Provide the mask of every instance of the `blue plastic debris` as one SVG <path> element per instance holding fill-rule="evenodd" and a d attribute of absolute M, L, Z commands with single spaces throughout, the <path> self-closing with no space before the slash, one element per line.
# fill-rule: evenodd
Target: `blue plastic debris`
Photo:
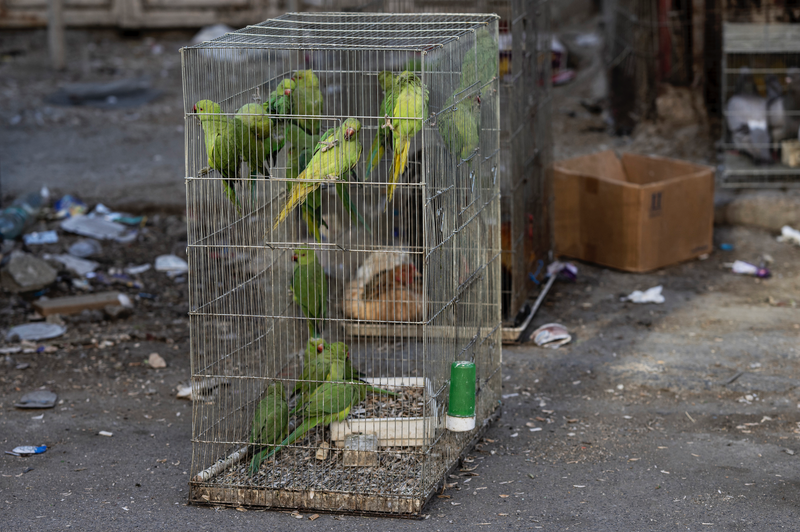
<path fill-rule="evenodd" d="M 6 454 L 17 456 L 27 456 L 36 454 L 40 454 L 44 453 L 47 449 L 46 444 L 41 446 L 19 446 L 15 448 L 11 451 L 6 451 Z"/>

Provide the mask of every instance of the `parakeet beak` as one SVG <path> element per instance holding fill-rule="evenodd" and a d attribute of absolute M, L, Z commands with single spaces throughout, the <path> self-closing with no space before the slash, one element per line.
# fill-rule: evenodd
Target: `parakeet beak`
<path fill-rule="evenodd" d="M 295 262 L 297 262 L 299 257 L 297 256 L 299 255 L 295 254 L 292 256 L 292 260 Z"/>
<path fill-rule="evenodd" d="M 197 113 L 197 108 L 195 104 L 193 107 L 193 110 L 191 110 L 195 113 Z"/>
<path fill-rule="evenodd" d="M 317 348 L 318 353 L 322 353 L 324 349 L 323 345 L 318 343 Z"/>
<path fill-rule="evenodd" d="M 284 91 L 284 95 L 288 96 L 291 95 L 292 91 L 291 89 L 285 89 Z"/>
<path fill-rule="evenodd" d="M 356 134 L 356 130 L 354 128 L 350 127 L 351 128 L 347 128 L 344 134 L 344 138 L 349 141 L 353 135 L 354 136 Z"/>

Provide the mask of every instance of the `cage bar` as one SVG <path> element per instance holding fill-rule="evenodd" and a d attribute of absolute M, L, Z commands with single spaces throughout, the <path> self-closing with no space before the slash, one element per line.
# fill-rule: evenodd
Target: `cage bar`
<path fill-rule="evenodd" d="M 482 14 L 336 13 L 291 13 L 182 50 L 186 132 L 186 174 L 192 383 L 194 394 L 190 502 L 414 516 L 498 411 L 501 383 L 500 83 L 498 68 L 498 16 Z M 445 431 L 450 364 L 457 359 L 476 363 L 476 430 L 460 433 Z M 386 78 L 405 104 L 393 107 L 392 115 L 380 111 Z M 389 200 L 396 158 L 406 144 L 408 161 Z M 361 431 L 377 435 L 377 448 L 363 448 L 369 437 L 352 448 L 347 437 Z M 385 133 L 389 137 L 384 156 L 373 159 L 370 153 Z M 271 96 L 287 96 L 288 107 L 270 107 Z M 281 442 L 307 423 L 314 425 L 294 441 Z M 303 190 L 300 203 L 290 209 L 289 197 Z M 286 421 L 283 411 L 299 407 Z"/>

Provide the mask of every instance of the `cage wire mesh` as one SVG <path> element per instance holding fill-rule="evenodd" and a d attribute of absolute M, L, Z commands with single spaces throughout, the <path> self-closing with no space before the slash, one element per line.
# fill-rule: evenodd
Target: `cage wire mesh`
<path fill-rule="evenodd" d="M 551 189 L 548 172 L 552 162 L 551 106 L 552 102 L 551 63 L 550 0 L 436 0 L 423 2 L 416 0 L 322 0 L 299 2 L 306 10 L 325 9 L 340 11 L 376 11 L 400 13 L 436 12 L 447 13 L 494 13 L 499 16 L 501 143 L 500 171 L 502 226 L 502 311 L 504 322 L 504 341 L 514 342 L 519 338 L 531 309 L 528 303 L 531 293 L 545 276 L 545 264 L 552 258 Z"/>
<path fill-rule="evenodd" d="M 481 14 L 288 14 L 182 50 L 186 132 L 186 174 L 193 416 L 191 502 L 404 515 L 417 515 L 446 473 L 497 412 L 501 384 L 501 251 L 498 38 L 497 16 Z M 476 364 L 476 429 L 466 432 L 445 431 L 451 362 L 460 360 Z M 405 154 L 408 162 L 389 198 L 395 168 L 401 169 Z M 398 101 L 386 112 L 384 88 Z M 383 138 L 385 155 L 372 157 Z"/>

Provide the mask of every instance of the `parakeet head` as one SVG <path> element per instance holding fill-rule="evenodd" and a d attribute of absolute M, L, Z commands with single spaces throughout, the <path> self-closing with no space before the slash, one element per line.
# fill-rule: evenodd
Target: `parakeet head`
<path fill-rule="evenodd" d="M 342 123 L 342 128 L 344 132 L 344 139 L 349 141 L 353 138 L 357 138 L 361 128 L 361 124 L 357 119 L 353 118 L 348 118 Z"/>
<path fill-rule="evenodd" d="M 193 108 L 193 112 L 198 114 L 202 116 L 203 115 L 213 114 L 217 114 L 221 113 L 221 106 L 217 103 L 210 100 L 200 100 L 195 104 Z"/>
<path fill-rule="evenodd" d="M 383 71 L 378 74 L 378 81 L 383 91 L 390 91 L 395 80 L 395 77 L 393 73 L 389 71 Z"/>
<path fill-rule="evenodd" d="M 296 88 L 296 82 L 290 78 L 286 78 L 281 81 L 277 87 L 276 90 L 279 94 L 283 94 L 287 96 L 291 95 L 292 91 Z"/>
<path fill-rule="evenodd" d="M 296 249 L 292 258 L 298 265 L 302 265 L 313 264 L 316 260 L 315 254 L 314 250 L 305 248 Z"/>
<path fill-rule="evenodd" d="M 292 78 L 298 85 L 304 85 L 307 87 L 315 87 L 319 86 L 319 80 L 312 70 L 307 70 L 297 71 Z"/>
<path fill-rule="evenodd" d="M 395 83 L 401 85 L 412 83 L 421 83 L 420 79 L 412 72 L 407 70 L 401 73 L 401 74 L 397 76 Z"/>
<path fill-rule="evenodd" d="M 274 396 L 278 399 L 284 399 L 286 395 L 285 388 L 281 382 L 273 382 L 268 388 L 267 392 L 267 396 Z"/>
<path fill-rule="evenodd" d="M 322 353 L 324 350 L 326 341 L 322 338 L 310 338 L 307 345 L 306 352 L 310 354 L 317 353 Z"/>

